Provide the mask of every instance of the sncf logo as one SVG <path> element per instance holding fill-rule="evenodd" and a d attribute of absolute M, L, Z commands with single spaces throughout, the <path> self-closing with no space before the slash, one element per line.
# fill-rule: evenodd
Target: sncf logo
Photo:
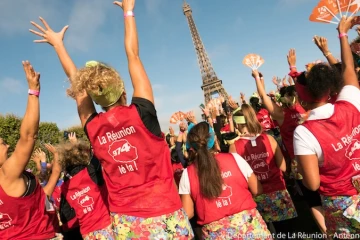
<path fill-rule="evenodd" d="M 360 160 L 360 141 L 358 140 L 352 140 L 351 144 L 347 147 L 345 155 L 349 160 Z"/>

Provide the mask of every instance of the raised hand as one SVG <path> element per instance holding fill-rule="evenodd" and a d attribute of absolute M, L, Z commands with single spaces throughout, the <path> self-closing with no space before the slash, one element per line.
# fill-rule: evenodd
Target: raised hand
<path fill-rule="evenodd" d="M 347 33 L 352 26 L 352 21 L 354 17 L 348 17 L 348 18 L 344 16 L 343 16 L 340 21 L 337 29 L 340 34 L 345 33 Z"/>
<path fill-rule="evenodd" d="M 121 7 L 124 11 L 125 12 L 129 11 L 133 11 L 133 10 L 135 6 L 135 0 L 123 0 L 122 2 L 118 1 L 114 1 L 114 4 Z"/>
<path fill-rule="evenodd" d="M 258 70 L 252 70 L 252 78 L 253 76 L 256 80 L 256 78 L 260 78 L 260 74 L 259 74 Z"/>
<path fill-rule="evenodd" d="M 240 92 L 240 97 L 243 102 L 245 99 L 245 94 L 242 92 Z"/>
<path fill-rule="evenodd" d="M 287 82 L 287 76 L 285 76 L 282 81 L 283 88 L 284 87 L 289 86 Z"/>
<path fill-rule="evenodd" d="M 35 43 L 48 43 L 53 46 L 55 47 L 62 44 L 63 42 L 64 36 L 69 26 L 65 26 L 61 31 L 56 33 L 52 30 L 48 24 L 44 19 L 40 17 L 40 21 L 44 24 L 45 30 L 43 27 L 32 21 L 31 22 L 32 25 L 37 28 L 40 32 L 30 29 L 29 31 L 36 35 L 37 35 L 43 38 L 44 39 L 38 40 L 34 40 Z"/>
<path fill-rule="evenodd" d="M 76 144 L 77 140 L 76 133 L 74 132 L 72 132 L 68 134 L 68 138 L 70 142 L 74 144 L 75 142 Z"/>
<path fill-rule="evenodd" d="M 277 86 L 278 86 L 278 80 L 276 79 L 278 79 L 275 75 L 272 79 L 273 84 Z"/>
<path fill-rule="evenodd" d="M 295 49 L 290 49 L 288 54 L 287 57 L 288 63 L 290 67 L 296 66 L 296 53 Z"/>
<path fill-rule="evenodd" d="M 174 130 L 170 125 L 169 130 L 169 132 L 171 136 L 174 136 L 175 135 Z"/>
<path fill-rule="evenodd" d="M 23 61 L 22 64 L 23 64 L 23 68 L 25 73 L 29 88 L 29 89 L 34 90 L 40 90 L 40 73 L 36 72 L 35 71 L 29 61 Z"/>
<path fill-rule="evenodd" d="M 44 144 L 45 148 L 54 155 L 57 154 L 57 150 L 53 145 L 49 144 Z"/>
<path fill-rule="evenodd" d="M 322 53 L 327 54 L 329 52 L 327 39 L 324 37 L 314 36 L 314 42 L 318 48 L 319 48 Z"/>

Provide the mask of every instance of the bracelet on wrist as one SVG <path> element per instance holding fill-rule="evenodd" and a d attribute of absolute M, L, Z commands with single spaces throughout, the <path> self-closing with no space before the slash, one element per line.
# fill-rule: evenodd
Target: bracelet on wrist
<path fill-rule="evenodd" d="M 348 34 L 346 33 L 340 33 L 339 36 L 339 38 L 345 37 L 346 36 L 347 38 Z"/>
<path fill-rule="evenodd" d="M 295 66 L 290 66 L 290 70 L 294 68 L 298 68 Z"/>
<path fill-rule="evenodd" d="M 133 11 L 127 11 L 125 12 L 124 13 L 124 18 L 129 17 L 134 17 L 135 16 Z"/>
<path fill-rule="evenodd" d="M 323 56 L 327 57 L 333 54 L 331 52 L 327 52 L 323 54 L 325 55 Z"/>
<path fill-rule="evenodd" d="M 33 95 L 39 97 L 40 93 L 40 91 L 38 90 L 29 89 L 28 92 L 29 95 Z"/>

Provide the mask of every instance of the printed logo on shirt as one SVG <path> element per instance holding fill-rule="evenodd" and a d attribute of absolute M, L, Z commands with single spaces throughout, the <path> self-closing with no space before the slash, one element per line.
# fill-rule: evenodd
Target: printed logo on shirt
<path fill-rule="evenodd" d="M 72 195 L 70 197 L 71 200 L 75 200 L 91 190 L 91 189 L 88 185 L 87 187 L 81 190 L 76 192 Z"/>
<path fill-rule="evenodd" d="M 94 202 L 93 198 L 87 195 L 82 195 L 84 196 L 79 197 L 78 202 L 79 205 L 83 207 L 83 211 L 85 215 L 86 214 L 92 211 L 93 210 L 93 206 Z"/>
<path fill-rule="evenodd" d="M 109 150 L 108 152 L 113 159 L 120 164 L 118 167 L 120 174 L 125 174 L 129 172 L 133 172 L 138 170 L 137 163 L 136 165 L 136 161 L 138 158 L 138 153 L 137 148 L 132 145 L 128 140 L 124 139 L 121 139 L 114 142 L 109 146 Z"/>
<path fill-rule="evenodd" d="M 3 202 L 0 198 L 0 206 L 3 205 Z"/>
<path fill-rule="evenodd" d="M 4 213 L 1 213 L 0 211 L 0 230 L 3 230 L 10 227 L 11 225 L 12 220 L 10 216 L 8 214 Z"/>
<path fill-rule="evenodd" d="M 347 147 L 345 155 L 349 160 L 360 160 L 360 141 L 358 140 L 352 140 L 351 144 Z"/>
<path fill-rule="evenodd" d="M 232 187 L 229 186 L 225 184 L 223 184 L 223 191 L 220 197 L 219 196 L 215 202 L 218 209 L 219 208 L 225 207 L 231 205 Z"/>

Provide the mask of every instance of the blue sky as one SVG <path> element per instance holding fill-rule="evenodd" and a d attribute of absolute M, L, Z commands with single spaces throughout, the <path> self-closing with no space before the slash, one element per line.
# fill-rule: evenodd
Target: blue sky
<path fill-rule="evenodd" d="M 38 16 L 45 18 L 55 31 L 59 31 L 65 24 L 70 26 L 65 38 L 66 45 L 76 65 L 81 67 L 87 60 L 98 60 L 108 63 L 117 69 L 124 79 L 128 93 L 132 93 L 123 41 L 123 21 L 121 9 L 113 6 L 111 0 L 78 0 L 74 1 L 46 0 L 0 0 L 0 89 L 0 114 L 14 113 L 22 117 L 26 106 L 27 86 L 21 64 L 21 60 L 30 60 L 37 71 L 41 72 L 41 121 L 56 122 L 61 129 L 79 124 L 75 102 L 64 94 L 67 86 L 65 75 L 52 48 L 45 44 L 36 44 L 32 42 L 36 37 L 27 31 L 31 27 L 30 20 L 38 20 Z M 250 70 L 241 64 L 243 57 L 249 53 L 259 53 L 266 61 L 260 70 L 264 73 L 268 92 L 276 87 L 271 82 L 272 75 L 282 77 L 288 72 L 286 56 L 288 50 L 294 47 L 297 51 L 299 68 L 304 68 L 305 63 L 324 58 L 311 40 L 314 35 L 328 37 L 330 49 L 336 57 L 340 57 L 336 25 L 309 22 L 308 18 L 317 2 L 312 0 L 258 0 L 254 1 L 234 0 L 219 1 L 211 0 L 187 0 L 193 10 L 194 19 L 218 77 L 223 80 L 224 87 L 235 99 L 239 99 L 239 92 L 244 91 L 248 97 L 255 91 L 255 84 L 250 75 Z M 182 0 L 137 0 L 135 11 L 140 39 L 140 55 L 153 85 L 157 111 L 162 128 L 165 132 L 169 125 L 169 119 L 173 112 L 194 110 L 199 113 L 198 105 L 203 101 L 200 74 L 195 53 L 186 19 L 182 12 Z M 350 36 L 355 38 L 355 32 Z"/>

